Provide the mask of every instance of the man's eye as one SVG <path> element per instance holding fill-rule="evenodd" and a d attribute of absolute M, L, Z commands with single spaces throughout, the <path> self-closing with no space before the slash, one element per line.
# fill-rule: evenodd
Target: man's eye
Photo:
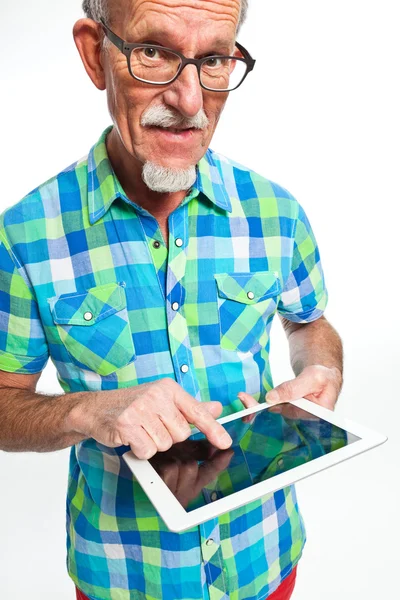
<path fill-rule="evenodd" d="M 148 58 L 156 58 L 158 50 L 157 50 L 154 48 L 145 48 L 143 49 L 144 55 Z"/>
<path fill-rule="evenodd" d="M 210 57 L 204 64 L 209 67 L 217 67 L 221 65 L 221 59 L 213 57 Z"/>

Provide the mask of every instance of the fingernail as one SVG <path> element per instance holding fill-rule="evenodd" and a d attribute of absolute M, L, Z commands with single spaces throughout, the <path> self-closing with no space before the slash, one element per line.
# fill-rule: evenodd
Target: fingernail
<path fill-rule="evenodd" d="M 226 433 L 222 435 L 221 438 L 220 437 L 222 443 L 227 446 L 231 445 L 232 441 L 232 439 L 229 434 Z"/>
<path fill-rule="evenodd" d="M 272 404 L 278 401 L 279 401 L 279 397 L 278 393 L 274 390 L 270 391 L 269 391 L 266 396 L 266 402 L 270 404 Z"/>

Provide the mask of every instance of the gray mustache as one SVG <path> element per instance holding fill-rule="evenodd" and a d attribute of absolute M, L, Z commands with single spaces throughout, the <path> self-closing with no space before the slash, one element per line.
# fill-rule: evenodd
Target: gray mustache
<path fill-rule="evenodd" d="M 146 110 L 141 119 L 141 124 L 143 127 L 148 126 L 173 127 L 182 128 L 189 128 L 204 129 L 209 123 L 209 121 L 202 108 L 197 115 L 189 119 L 181 115 L 173 113 L 170 109 L 162 105 L 156 105 Z"/>

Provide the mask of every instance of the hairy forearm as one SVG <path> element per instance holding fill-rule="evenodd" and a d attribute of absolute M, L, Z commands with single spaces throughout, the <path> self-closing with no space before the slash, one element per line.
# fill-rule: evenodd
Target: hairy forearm
<path fill-rule="evenodd" d="M 84 435 L 68 431 L 67 424 L 67 418 L 73 408 L 81 402 L 83 394 L 89 394 L 93 392 L 74 393 L 50 396 L 26 390 L 11 388 L 2 388 L 0 392 L 2 397 L 0 404 L 0 449 L 9 452 L 49 452 L 63 449 L 71 446 L 85 439 Z"/>
<path fill-rule="evenodd" d="M 315 321 L 307 324 L 293 324 L 283 319 L 283 324 L 288 338 L 291 364 L 294 372 L 297 377 L 307 366 L 316 365 L 321 365 L 338 370 L 338 376 L 341 380 L 343 373 L 343 351 L 342 342 L 338 333 L 323 316 Z"/>

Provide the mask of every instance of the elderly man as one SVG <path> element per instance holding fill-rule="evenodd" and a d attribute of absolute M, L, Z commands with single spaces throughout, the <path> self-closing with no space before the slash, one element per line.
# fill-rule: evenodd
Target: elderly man
<path fill-rule="evenodd" d="M 317 245 L 305 213 L 288 191 L 208 148 L 228 95 L 242 83 L 256 61 L 235 39 L 247 12 L 247 0 L 84 0 L 86 18 L 78 20 L 72 33 L 85 68 L 96 88 L 106 91 L 112 123 L 85 157 L 47 181 L 2 214 L 0 220 L 0 412 L 1 421 L 0 446 L 3 450 L 46 452 L 71 447 L 67 503 L 67 569 L 77 588 L 77 597 L 98 600 L 200 600 L 289 598 L 306 537 L 293 485 L 182 533 L 170 532 L 121 458 L 131 448 L 139 458 L 148 458 L 188 438 L 195 424 L 218 449 L 228 448 L 232 441 L 216 419 L 266 399 L 272 402 L 304 397 L 333 409 L 342 384 L 342 352 L 340 338 L 323 315 L 327 296 Z M 274 314 L 280 314 L 288 339 L 295 378 L 273 389 L 269 363 L 269 333 Z M 35 393 L 37 383 L 50 355 L 65 394 L 51 396 Z"/>

